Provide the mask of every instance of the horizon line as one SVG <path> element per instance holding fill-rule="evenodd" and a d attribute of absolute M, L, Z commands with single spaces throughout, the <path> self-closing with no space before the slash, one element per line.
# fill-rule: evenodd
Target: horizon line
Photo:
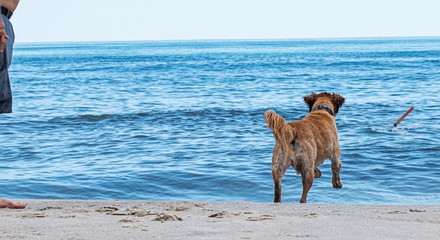
<path fill-rule="evenodd" d="M 15 44 L 42 44 L 65 43 L 95 43 L 99 42 L 104 43 L 133 42 L 194 42 L 213 41 L 211 42 L 220 41 L 309 41 L 332 40 L 363 40 L 386 39 L 422 39 L 424 38 L 429 39 L 433 39 L 440 38 L 440 35 L 428 35 L 426 36 L 383 36 L 349 37 L 309 37 L 287 38 L 193 38 L 171 39 L 155 39 L 133 40 L 84 40 L 56 41 L 58 40 L 50 41 L 16 41 Z"/>

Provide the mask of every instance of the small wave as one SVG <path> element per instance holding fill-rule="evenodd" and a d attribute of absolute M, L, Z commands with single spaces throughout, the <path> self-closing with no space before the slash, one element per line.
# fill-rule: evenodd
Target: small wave
<path fill-rule="evenodd" d="M 62 124 L 68 122 L 79 122 L 86 121 L 95 122 L 109 119 L 114 118 L 115 115 L 109 114 L 96 114 L 98 115 L 92 114 L 83 114 L 85 115 L 67 116 L 58 116 L 48 120 L 49 123 L 60 123 Z"/>
<path fill-rule="evenodd" d="M 394 129 L 393 130 L 390 126 L 389 128 L 383 127 L 370 127 L 368 128 L 367 129 L 367 133 L 376 133 L 387 134 L 392 133 Z"/>
<path fill-rule="evenodd" d="M 406 135 L 411 133 L 411 130 L 421 129 L 423 126 L 419 124 L 412 124 L 404 127 L 396 126 L 398 127 L 391 126 L 371 127 L 367 128 L 367 133 L 371 133 L 376 134 L 374 133 L 381 134 L 393 134 Z"/>
<path fill-rule="evenodd" d="M 400 128 L 392 128 L 391 131 L 393 133 L 404 135 L 406 135 L 410 133 L 404 129 Z"/>
<path fill-rule="evenodd" d="M 76 119 L 80 119 L 90 121 L 99 121 L 113 118 L 116 115 L 106 114 L 93 115 L 91 114 L 84 114 L 86 115 L 81 115 Z"/>

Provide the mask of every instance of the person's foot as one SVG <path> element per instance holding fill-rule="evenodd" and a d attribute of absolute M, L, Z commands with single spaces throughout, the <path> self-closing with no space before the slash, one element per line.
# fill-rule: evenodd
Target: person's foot
<path fill-rule="evenodd" d="M 9 200 L 4 199 L 0 199 L 0 208 L 7 208 L 18 209 L 22 209 L 26 207 L 26 205 L 24 204 L 16 203 Z"/>

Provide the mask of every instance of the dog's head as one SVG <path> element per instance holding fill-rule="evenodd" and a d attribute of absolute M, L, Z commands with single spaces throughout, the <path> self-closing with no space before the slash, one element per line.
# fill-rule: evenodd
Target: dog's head
<path fill-rule="evenodd" d="M 332 104 L 335 116 L 338 112 L 340 107 L 344 104 L 345 100 L 343 97 L 338 94 L 334 93 L 323 92 L 318 94 L 312 92 L 312 94 L 305 96 L 304 99 L 305 103 L 309 106 L 309 113 L 313 108 L 315 104 L 317 105 L 322 104 L 326 104 L 326 102 L 330 102 Z"/>

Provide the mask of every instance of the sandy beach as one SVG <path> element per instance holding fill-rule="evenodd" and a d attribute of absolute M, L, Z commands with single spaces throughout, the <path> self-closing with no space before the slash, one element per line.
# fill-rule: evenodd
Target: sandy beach
<path fill-rule="evenodd" d="M 94 239 L 437 239 L 440 234 L 440 205 L 349 205 L 311 204 L 284 203 L 280 204 L 247 202 L 167 202 L 119 200 L 16 200 L 27 204 L 27 208 L 22 210 L 12 209 L 0 209 L 0 239 L 67 239 L 71 240 Z"/>

